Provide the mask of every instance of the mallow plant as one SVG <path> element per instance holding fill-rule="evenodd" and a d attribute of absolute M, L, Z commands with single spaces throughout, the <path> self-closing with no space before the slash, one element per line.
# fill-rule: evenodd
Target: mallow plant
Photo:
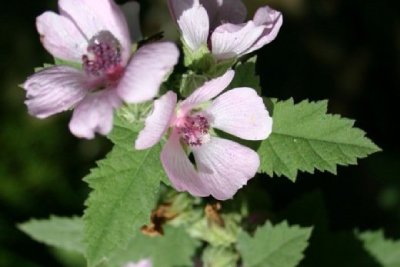
<path fill-rule="evenodd" d="M 79 253 L 86 259 L 87 266 L 138 267 L 206 266 L 211 267 L 293 267 L 299 265 L 308 246 L 312 244 L 313 225 L 292 225 L 283 217 L 272 216 L 260 221 L 254 220 L 250 180 L 283 175 L 294 182 L 299 171 L 312 173 L 316 170 L 336 173 L 338 165 L 356 164 L 358 160 L 381 150 L 359 129 L 354 127 L 354 121 L 327 113 L 327 101 L 298 101 L 269 98 L 267 90 L 261 90 L 255 68 L 257 50 L 267 45 L 277 37 L 284 20 L 282 13 L 269 6 L 259 7 L 253 15 L 249 15 L 242 0 L 165 0 L 176 28 L 181 37 L 179 43 L 151 38 L 142 41 L 138 23 L 139 5 L 131 1 L 122 8 L 131 10 L 129 18 L 113 0 L 58 0 L 58 12 L 47 11 L 37 17 L 36 27 L 44 48 L 54 57 L 54 62 L 39 68 L 23 82 L 28 112 L 40 120 L 61 112 L 73 112 L 68 129 L 79 139 L 108 138 L 115 144 L 107 156 L 83 179 L 91 189 L 82 215 L 71 217 L 52 216 L 48 219 L 33 219 L 19 225 L 20 229 L 38 241 L 54 247 Z M 400 244 L 385 240 L 380 232 L 358 232 L 357 236 L 368 252 L 385 261 L 373 242 L 385 244 L 389 252 Z M 128 25 L 134 24 L 135 29 L 129 29 Z"/>

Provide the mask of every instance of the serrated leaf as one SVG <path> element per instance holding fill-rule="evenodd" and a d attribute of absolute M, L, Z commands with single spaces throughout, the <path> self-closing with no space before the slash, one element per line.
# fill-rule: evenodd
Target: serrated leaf
<path fill-rule="evenodd" d="M 35 240 L 50 246 L 82 253 L 84 252 L 84 245 L 82 241 L 83 231 L 83 222 L 81 218 L 75 217 L 71 217 L 71 218 L 51 216 L 49 219 L 40 219 L 42 220 L 33 219 L 27 222 L 18 225 L 19 229 L 24 232 Z"/>
<path fill-rule="evenodd" d="M 244 267 L 294 267 L 300 262 L 303 257 L 303 252 L 307 246 L 307 241 L 310 237 L 313 228 L 304 228 L 297 226 L 289 226 L 286 221 L 274 226 L 268 221 L 265 225 L 257 229 L 253 237 L 244 232 L 240 233 L 238 241 L 237 248 L 241 255 L 243 260 Z"/>
<path fill-rule="evenodd" d="M 87 246 L 86 255 L 89 266 L 95 266 L 107 259 L 117 250 L 125 247 L 134 233 L 143 225 L 149 222 L 151 211 L 154 207 L 159 192 L 160 179 L 165 175 L 159 160 L 160 144 L 142 152 L 134 150 L 133 145 L 141 126 L 117 117 L 110 138 L 115 145 L 113 149 L 104 160 L 98 161 L 98 167 L 92 171 L 85 179 L 93 190 L 86 203 L 87 208 L 84 215 L 85 228 L 84 239 Z"/>
<path fill-rule="evenodd" d="M 383 231 L 370 231 L 357 234 L 358 238 L 362 241 L 365 249 L 384 267 L 396 267 L 400 266 L 400 241 L 396 241 L 388 239 L 385 239 Z"/>
<path fill-rule="evenodd" d="M 343 118 L 338 115 L 327 114 L 327 101 L 310 102 L 306 100 L 294 105 L 293 99 L 278 102 L 274 101 L 273 106 L 273 130 L 271 136 L 264 140 L 261 144 L 258 150 L 261 160 L 260 170 L 272 176 L 275 172 L 278 176 L 284 175 L 294 181 L 299 170 L 313 173 L 315 169 L 322 171 L 327 171 L 336 174 L 337 165 L 345 165 L 356 164 L 358 158 L 363 158 L 374 152 L 380 151 L 380 148 L 367 138 L 364 131 L 354 127 L 354 120 Z"/>
<path fill-rule="evenodd" d="M 256 64 L 257 56 L 254 56 L 247 61 L 243 63 L 239 63 L 236 67 L 235 70 L 235 74 L 234 78 L 229 87 L 232 88 L 245 87 L 249 87 L 255 89 L 259 95 L 261 94 L 260 79 L 255 70 Z"/>
<path fill-rule="evenodd" d="M 146 258 L 151 260 L 153 264 L 153 267 L 164 267 L 187 266 L 193 266 L 192 257 L 194 255 L 195 251 L 200 244 L 200 242 L 192 238 L 181 228 L 170 227 L 166 226 L 164 229 L 164 235 L 162 236 L 150 237 L 139 233 L 132 239 L 126 249 L 116 254 L 110 261 L 110 267 L 118 267 L 123 266 L 124 263 L 129 262 L 136 262 L 142 259 Z"/>

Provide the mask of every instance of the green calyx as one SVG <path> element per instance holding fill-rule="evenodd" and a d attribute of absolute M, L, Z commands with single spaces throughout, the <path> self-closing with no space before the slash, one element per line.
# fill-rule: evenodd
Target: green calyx
<path fill-rule="evenodd" d="M 182 40 L 184 56 L 184 65 L 194 72 L 197 73 L 202 73 L 206 76 L 210 78 L 218 77 L 224 73 L 233 66 L 236 61 L 236 58 L 224 60 L 219 60 L 215 59 L 211 52 L 206 45 L 202 45 L 195 51 L 188 47 L 184 40 Z"/>

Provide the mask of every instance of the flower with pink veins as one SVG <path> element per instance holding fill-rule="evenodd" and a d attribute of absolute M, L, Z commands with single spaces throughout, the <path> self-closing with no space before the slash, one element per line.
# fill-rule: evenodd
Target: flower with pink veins
<path fill-rule="evenodd" d="M 170 11 L 173 17 L 176 21 L 182 33 L 183 40 L 188 47 L 194 52 L 206 45 L 216 59 L 221 60 L 239 57 L 254 51 L 273 41 L 276 37 L 282 24 L 283 19 L 281 13 L 267 6 L 262 7 L 257 10 L 252 20 L 246 22 L 247 10 L 241 0 L 168 0 Z"/>
<path fill-rule="evenodd" d="M 74 135 L 84 138 L 93 138 L 96 132 L 105 135 L 111 131 L 113 122 L 113 110 L 121 105 L 123 101 L 130 103 L 138 103 L 152 99 L 158 94 L 159 88 L 165 77 L 177 62 L 179 55 L 178 49 L 173 43 L 165 42 L 160 42 L 148 44 L 141 47 L 132 55 L 132 43 L 126 20 L 120 8 L 111 0 L 58 0 L 60 15 L 49 11 L 44 13 L 37 18 L 36 25 L 44 47 L 55 57 L 66 61 L 78 63 L 80 69 L 64 65 L 59 65 L 46 68 L 28 77 L 23 86 L 27 93 L 26 103 L 30 114 L 39 118 L 44 118 L 63 111 L 74 109 L 69 128 Z M 133 2 L 126 7 L 134 9 L 134 14 L 138 14 L 138 4 Z M 134 18 L 138 24 L 138 17 Z M 139 36 L 132 36 L 133 40 Z"/>
<path fill-rule="evenodd" d="M 123 266 L 124 267 L 151 267 L 153 266 L 151 261 L 147 259 L 143 259 L 136 263 L 130 262 Z"/>
<path fill-rule="evenodd" d="M 263 102 L 254 89 L 245 87 L 232 89 L 219 95 L 230 83 L 234 76 L 234 71 L 230 70 L 220 77 L 205 83 L 182 102 L 177 103 L 177 96 L 174 92 L 170 91 L 154 102 L 153 112 L 145 121 L 145 127 L 140 133 L 135 143 L 135 149 L 146 149 L 156 144 L 166 132 L 170 133 L 168 139 L 161 152 L 161 160 L 164 168 L 173 186 L 179 191 L 186 191 L 195 196 L 206 196 L 211 195 L 215 198 L 221 200 L 229 199 L 256 174 L 260 163 L 258 154 L 251 149 L 233 141 L 215 136 L 212 129 L 216 128 L 230 134 L 246 140 L 262 140 L 267 138 L 272 130 L 272 120 Z M 193 153 L 194 163 L 188 157 Z"/>

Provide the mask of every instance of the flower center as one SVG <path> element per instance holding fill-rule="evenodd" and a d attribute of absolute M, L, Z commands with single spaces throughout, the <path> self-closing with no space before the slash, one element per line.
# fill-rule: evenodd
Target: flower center
<path fill-rule="evenodd" d="M 209 133 L 210 125 L 207 118 L 202 115 L 197 115 L 193 116 L 186 116 L 177 128 L 183 142 L 191 146 L 199 146 L 209 141 L 210 137 Z"/>
<path fill-rule="evenodd" d="M 102 77 L 106 76 L 108 80 L 114 81 L 118 80 L 121 76 L 124 68 L 121 64 L 122 59 L 121 56 L 121 47 L 119 41 L 108 31 L 101 31 L 90 39 L 87 49 L 87 54 L 82 56 L 82 63 L 84 71 L 89 75 L 97 77 Z"/>

